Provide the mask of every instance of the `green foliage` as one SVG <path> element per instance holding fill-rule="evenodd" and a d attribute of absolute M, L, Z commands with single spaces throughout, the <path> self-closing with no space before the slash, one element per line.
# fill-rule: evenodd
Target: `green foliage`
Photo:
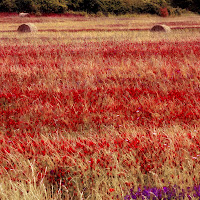
<path fill-rule="evenodd" d="M 16 10 L 19 12 L 37 12 L 38 10 L 37 2 L 32 0 L 15 0 L 16 5 L 18 9 Z"/>
<path fill-rule="evenodd" d="M 200 13 L 200 1 L 198 0 L 172 0 L 172 6 L 177 7 L 178 7 L 190 10 L 196 12 Z"/>
<path fill-rule="evenodd" d="M 69 10 L 78 11 L 79 11 L 83 10 L 84 0 L 68 0 L 66 1 L 66 5 L 67 5 Z"/>
<path fill-rule="evenodd" d="M 167 7 L 169 15 L 174 16 L 179 16 L 185 11 L 183 9 L 179 8 Z"/>
<path fill-rule="evenodd" d="M 66 9 L 68 8 L 65 1 L 63 0 L 37 0 L 39 5 L 39 8 L 40 12 L 45 13 L 62 13 L 68 10 Z"/>
<path fill-rule="evenodd" d="M 83 9 L 85 10 L 89 13 L 96 13 L 102 9 L 100 8 L 104 5 L 101 5 L 101 1 L 99 0 L 83 0 Z"/>
<path fill-rule="evenodd" d="M 2 0 L 0 3 L 0 11 L 3 12 L 11 12 L 16 10 L 16 7 L 15 0 Z"/>
<path fill-rule="evenodd" d="M 130 12 L 132 12 L 131 6 L 129 5 L 131 5 L 130 2 L 121 0 L 109 0 L 105 1 L 105 6 L 106 12 L 116 14 L 116 15 L 123 14 Z"/>
<path fill-rule="evenodd" d="M 117 15 L 122 14 L 131 13 L 129 14 L 137 13 L 135 14 L 147 13 L 160 15 L 160 8 L 167 8 L 170 15 L 177 15 L 181 14 L 181 9 L 187 9 L 196 12 L 200 12 L 200 0 L 0 0 L 0 12 L 19 12 L 42 13 L 62 13 L 71 11 L 86 12 L 90 14 L 97 14 L 102 13 L 100 14 L 108 15 L 109 13 Z"/>
<path fill-rule="evenodd" d="M 67 11 L 67 6 L 65 0 L 15 0 L 16 5 L 17 7 L 17 11 L 19 12 L 23 12 L 44 13 L 62 13 L 66 11 Z"/>
<path fill-rule="evenodd" d="M 188 7 L 192 7 L 190 6 L 195 2 L 192 0 L 174 0 L 172 1 L 173 5 L 184 8 Z"/>
<path fill-rule="evenodd" d="M 145 3 L 143 7 L 142 8 L 142 13 L 158 14 L 159 14 L 160 5 L 150 2 L 149 3 Z"/>

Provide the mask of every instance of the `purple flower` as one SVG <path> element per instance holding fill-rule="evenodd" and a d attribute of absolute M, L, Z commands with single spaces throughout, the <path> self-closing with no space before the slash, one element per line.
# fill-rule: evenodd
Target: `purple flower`
<path fill-rule="evenodd" d="M 146 197 L 148 199 L 150 199 L 151 194 L 150 196 L 150 190 L 149 190 L 145 188 L 146 189 L 142 191 L 142 195 Z"/>
<path fill-rule="evenodd" d="M 162 199 L 167 200 L 177 199 L 181 200 L 186 198 L 184 197 L 188 197 L 188 199 L 192 199 L 192 197 L 200 197 L 200 185 L 195 185 L 193 188 L 189 187 L 188 187 L 186 191 L 178 186 L 176 185 L 172 186 L 170 186 L 166 187 L 166 186 L 160 189 L 158 188 L 150 188 L 144 187 L 143 190 L 139 187 L 137 191 L 135 193 L 132 187 L 130 190 L 130 195 L 126 195 L 124 199 L 126 200 L 137 199 L 151 199 L 155 200 L 159 199 L 160 200 Z"/>
<path fill-rule="evenodd" d="M 131 199 L 130 195 L 126 195 L 124 198 L 124 200 L 131 200 Z"/>
<path fill-rule="evenodd" d="M 197 192 L 193 195 L 196 197 L 200 197 L 200 185 L 198 186 L 194 186 L 194 191 Z"/>

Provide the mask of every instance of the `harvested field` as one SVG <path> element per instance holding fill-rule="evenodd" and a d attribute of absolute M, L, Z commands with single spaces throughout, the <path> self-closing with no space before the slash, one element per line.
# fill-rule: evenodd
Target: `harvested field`
<path fill-rule="evenodd" d="M 98 17 L 61 17 L 57 16 L 51 17 L 39 17 L 31 16 L 28 18 L 21 18 L 12 14 L 10 17 L 6 16 L 0 18 L 0 22 L 4 25 L 0 27 L 0 31 L 14 31 L 17 29 L 13 25 L 17 24 L 18 25 L 24 23 L 33 23 L 37 26 L 39 30 L 51 30 L 53 29 L 58 31 L 63 30 L 67 30 L 65 31 L 72 30 L 70 31 L 77 30 L 85 30 L 90 29 L 98 31 L 99 30 L 141 30 L 139 29 L 145 30 L 149 30 L 153 26 L 157 24 L 164 24 L 171 27 L 172 29 L 179 28 L 196 27 L 200 27 L 200 17 L 192 15 L 193 16 L 161 18 L 163 17 L 148 17 L 144 16 L 138 17 L 118 17 L 117 19 L 113 17 L 110 18 L 106 17 L 96 18 Z"/>

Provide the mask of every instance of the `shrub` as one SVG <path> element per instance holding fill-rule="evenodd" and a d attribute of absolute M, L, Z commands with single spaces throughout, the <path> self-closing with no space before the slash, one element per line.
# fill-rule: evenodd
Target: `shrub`
<path fill-rule="evenodd" d="M 154 3 L 148 2 L 147 4 L 146 2 L 142 8 L 142 13 L 146 13 L 155 14 L 159 15 L 160 10 L 160 6 L 159 5 Z"/>
<path fill-rule="evenodd" d="M 164 8 L 160 8 L 160 16 L 163 17 L 168 17 L 169 15 L 168 10 L 165 6 Z"/>
<path fill-rule="evenodd" d="M 68 0 L 66 4 L 67 4 L 69 10 L 75 11 L 79 11 L 84 10 L 83 7 L 84 3 L 83 0 Z"/>
<path fill-rule="evenodd" d="M 64 0 L 63 1 L 55 0 L 39 0 L 40 2 L 40 11 L 43 13 L 64 13 L 68 8 L 64 1 Z"/>
<path fill-rule="evenodd" d="M 168 7 L 167 10 L 168 8 L 168 12 L 170 16 L 180 16 L 183 12 L 184 14 L 184 10 L 180 8 L 178 8 Z"/>
<path fill-rule="evenodd" d="M 189 10 L 191 11 L 200 13 L 200 1 L 198 0 L 172 0 L 171 5 L 174 7 L 178 7 Z"/>
<path fill-rule="evenodd" d="M 32 12 L 36 13 L 38 11 L 38 7 L 35 1 L 31 0 L 16 0 L 15 3 L 16 1 L 17 11 L 20 12 L 26 12 L 30 13 Z"/>
<path fill-rule="evenodd" d="M 0 4 L 0 11 L 6 12 L 4 11 L 8 12 L 11 12 L 16 10 L 16 7 L 15 0 L 2 0 L 2 2 Z"/>

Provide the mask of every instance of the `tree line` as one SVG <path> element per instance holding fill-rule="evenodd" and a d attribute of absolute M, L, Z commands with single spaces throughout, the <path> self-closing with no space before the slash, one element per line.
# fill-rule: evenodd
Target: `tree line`
<path fill-rule="evenodd" d="M 185 10 L 188 10 L 193 12 L 200 13 L 200 0 L 0 0 L 0 12 L 23 12 L 36 13 L 34 14 L 41 13 L 65 13 L 70 11 L 79 12 L 83 12 L 91 14 L 95 14 L 100 13 L 104 15 L 113 14 L 118 15 L 130 13 L 131 14 L 135 13 L 139 14 L 143 13 L 156 14 L 160 15 L 162 11 L 159 9 L 166 8 L 169 15 L 178 15 Z"/>

